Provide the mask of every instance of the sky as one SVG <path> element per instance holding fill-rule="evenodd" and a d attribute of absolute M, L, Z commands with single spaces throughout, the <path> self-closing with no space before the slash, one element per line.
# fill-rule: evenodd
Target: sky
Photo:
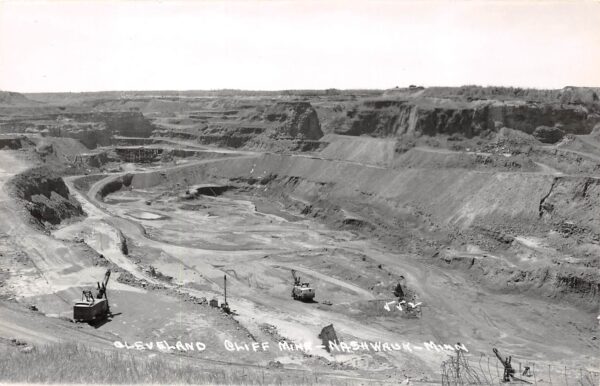
<path fill-rule="evenodd" d="M 600 86 L 600 0 L 555 1 L 254 1 L 20 1 L 0 0 L 0 89 L 21 92 L 68 92 L 118 90 L 196 90 L 232 88 L 262 90 L 339 88 L 344 89 L 406 87 L 411 84 L 426 86 L 457 86 L 470 84 L 546 88 L 561 88 L 567 86 Z"/>

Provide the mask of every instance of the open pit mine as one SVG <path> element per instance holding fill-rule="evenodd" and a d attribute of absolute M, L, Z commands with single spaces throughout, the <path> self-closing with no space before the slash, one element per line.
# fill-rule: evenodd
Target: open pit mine
<path fill-rule="evenodd" d="M 599 384 L 600 216 L 600 89 L 584 88 L 541 90 L 481 87 L 427 88 L 414 87 L 385 90 L 127 92 L 30 94 L 0 93 L 0 381 L 110 383 L 115 377 L 126 383 L 277 384 L 513 384 L 592 385 Z M 59 371 L 62 378 L 52 378 L 46 369 L 31 370 L 41 366 Z"/>

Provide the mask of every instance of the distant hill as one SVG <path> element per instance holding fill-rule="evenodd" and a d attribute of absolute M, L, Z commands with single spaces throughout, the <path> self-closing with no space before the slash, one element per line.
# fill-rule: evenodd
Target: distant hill
<path fill-rule="evenodd" d="M 460 101 L 494 100 L 501 101 L 518 101 L 540 103 L 576 104 L 590 106 L 596 106 L 600 101 L 600 89 L 592 87 L 576 87 L 568 86 L 561 89 L 536 89 L 513 87 L 499 87 L 487 86 L 467 85 L 459 87 L 430 87 L 426 88 L 422 87 L 412 86 L 408 88 L 400 88 L 390 89 L 385 91 L 385 96 L 438 98 Z"/>
<path fill-rule="evenodd" d="M 36 105 L 40 102 L 32 101 L 22 94 L 16 92 L 4 91 L 0 91 L 0 105 Z"/>

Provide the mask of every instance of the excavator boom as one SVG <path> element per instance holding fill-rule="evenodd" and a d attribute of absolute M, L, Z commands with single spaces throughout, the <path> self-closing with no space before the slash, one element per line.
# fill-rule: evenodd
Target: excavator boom
<path fill-rule="evenodd" d="M 294 281 L 294 285 L 298 285 L 300 282 L 300 277 L 296 275 L 296 271 L 292 269 L 291 271 Z"/>
<path fill-rule="evenodd" d="M 496 348 L 493 348 L 493 352 L 497 357 L 504 367 L 503 382 L 519 381 L 524 383 L 531 384 L 531 382 L 515 377 L 515 370 L 511 364 L 512 358 L 513 357 L 509 356 L 505 359 Z"/>
<path fill-rule="evenodd" d="M 107 285 L 111 274 L 111 270 L 109 269 L 108 269 L 105 275 L 105 277 L 103 282 L 103 286 L 106 287 L 106 285 Z"/>
<path fill-rule="evenodd" d="M 97 283 L 98 291 L 97 298 L 101 299 L 106 297 L 106 287 L 110 277 L 111 271 L 109 268 L 106 273 L 104 279 L 101 283 Z"/>
<path fill-rule="evenodd" d="M 493 351 L 501 363 L 502 362 L 504 365 L 506 362 L 506 360 L 504 359 L 496 348 L 493 348 Z"/>

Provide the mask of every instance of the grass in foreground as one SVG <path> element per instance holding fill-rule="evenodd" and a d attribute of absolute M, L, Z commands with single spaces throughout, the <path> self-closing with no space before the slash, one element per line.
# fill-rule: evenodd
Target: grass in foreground
<path fill-rule="evenodd" d="M 47 346 L 35 347 L 29 352 L 22 352 L 13 347 L 0 346 L 0 382 L 21 383 L 54 383 L 63 384 L 67 383 L 122 384 L 193 384 L 260 385 L 271 384 L 280 385 L 284 384 L 305 385 L 326 384 L 347 385 L 360 384 L 365 382 L 354 382 L 350 379 L 339 380 L 295 371 L 288 372 L 257 368 L 229 368 L 217 365 L 206 366 L 201 362 L 197 365 L 178 363 L 158 357 L 150 358 L 137 356 L 132 353 L 113 351 L 98 351 L 79 344 L 57 344 Z"/>

